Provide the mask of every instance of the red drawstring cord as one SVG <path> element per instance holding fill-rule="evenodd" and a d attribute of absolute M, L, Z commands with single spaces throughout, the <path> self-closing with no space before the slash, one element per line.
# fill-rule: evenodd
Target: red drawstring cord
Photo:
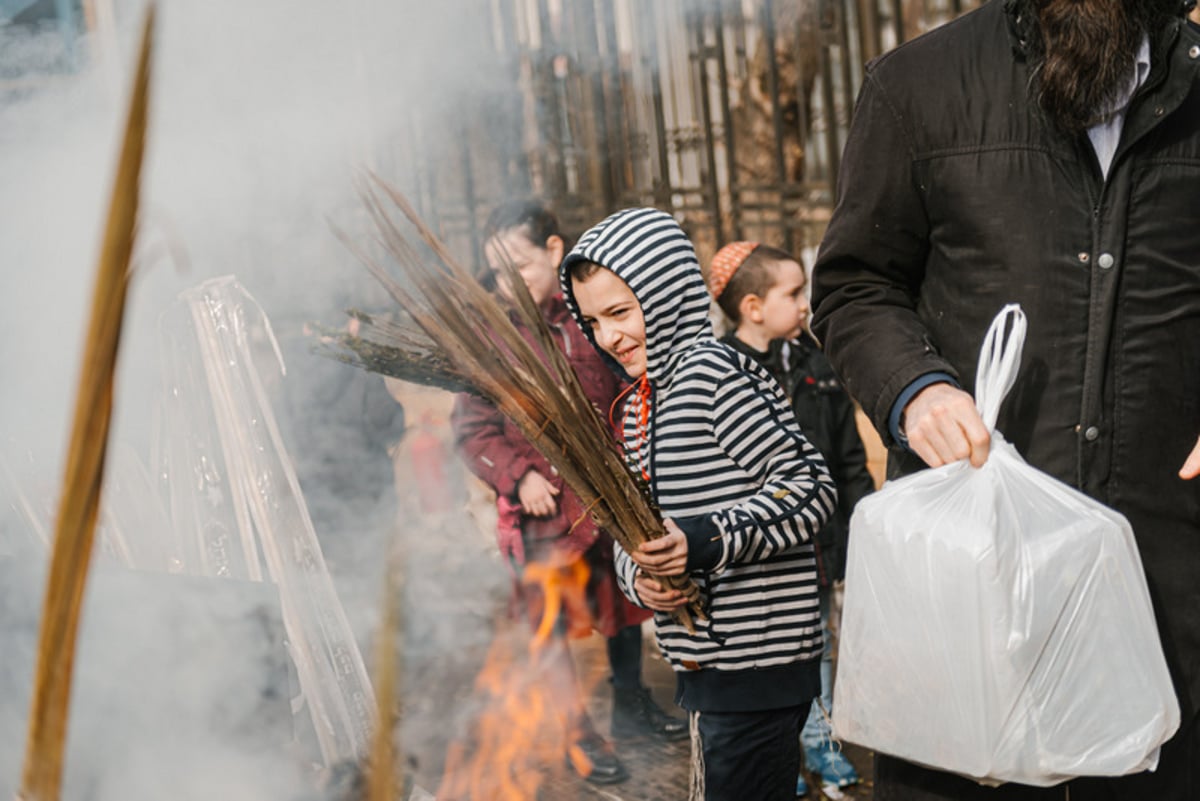
<path fill-rule="evenodd" d="M 636 438 L 633 448 L 633 455 L 643 477 L 648 483 L 650 476 L 641 458 L 642 447 L 648 438 L 648 432 L 651 398 L 651 390 L 647 375 L 643 374 L 639 380 L 622 391 L 614 400 L 610 408 L 609 421 L 613 429 L 623 434 L 625 421 L 628 416 L 623 417 L 621 425 L 619 429 L 614 418 L 616 406 L 621 402 L 630 391 L 636 389 L 636 397 L 640 400 L 639 417 L 635 427 Z"/>

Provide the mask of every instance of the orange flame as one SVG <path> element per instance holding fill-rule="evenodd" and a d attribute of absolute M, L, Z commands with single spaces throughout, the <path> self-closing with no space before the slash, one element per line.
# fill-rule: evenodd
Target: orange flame
<path fill-rule="evenodd" d="M 564 638 L 555 636 L 555 629 L 565 610 L 571 638 L 591 633 L 586 594 L 589 571 L 583 558 L 560 558 L 526 564 L 521 582 L 533 591 L 528 595 L 542 600 L 539 620 L 525 652 L 514 630 L 498 632 L 475 683 L 476 696 L 484 706 L 467 737 L 453 741 L 447 750 L 444 774 L 436 796 L 439 801 L 534 801 L 546 777 L 564 769 L 564 756 L 581 776 L 590 771 L 590 762 L 580 749 L 566 746 L 568 724 L 583 709 L 574 673 L 563 674 L 561 660 L 570 659 Z"/>

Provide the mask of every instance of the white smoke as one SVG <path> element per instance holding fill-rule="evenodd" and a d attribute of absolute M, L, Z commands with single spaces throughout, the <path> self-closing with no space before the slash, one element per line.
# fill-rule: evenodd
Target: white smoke
<path fill-rule="evenodd" d="M 284 378 L 266 361 L 261 365 L 301 478 L 347 447 L 346 429 L 327 423 L 340 396 L 334 385 L 362 380 L 350 370 L 309 356 L 301 327 L 309 320 L 339 324 L 347 306 L 384 307 L 388 301 L 330 231 L 329 219 L 353 230 L 362 227 L 354 171 L 370 167 L 403 187 L 416 163 L 406 137 L 415 124 L 451 110 L 497 74 L 488 57 L 486 5 L 468 0 L 171 0 L 160 3 L 137 275 L 131 289 L 119 367 L 113 441 L 141 456 L 150 472 L 160 368 L 160 319 L 180 291 L 213 277 L 232 273 L 265 307 L 283 347 L 289 372 Z M 0 398 L 0 455 L 13 480 L 0 471 L 0 498 L 17 495 L 45 527 L 57 496 L 96 258 L 142 11 L 141 0 L 93 4 L 113 14 L 77 45 L 77 71 L 61 69 L 59 34 L 0 31 L 0 172 L 0 362 L 7 376 Z M 248 686 L 289 699 L 296 679 L 271 661 L 283 646 L 263 634 L 278 631 L 274 601 L 248 586 L 228 591 L 228 609 L 214 611 L 211 586 L 104 572 L 102 566 L 90 585 L 79 659 L 96 667 L 75 684 L 81 700 L 72 719 L 66 798 L 297 798 L 318 786 L 310 764 L 312 743 L 268 713 L 243 720 L 252 706 L 236 701 Z M 22 540 L 29 518 L 0 508 L 0 581 L 15 613 L 4 616 L 6 657 L 0 661 L 0 793 L 12 794 L 18 780 L 45 555 Z M 362 643 L 375 623 L 388 527 L 359 500 L 340 497 L 321 482 L 304 487 L 328 527 L 317 526 Z M 441 565 L 449 579 L 422 572 L 419 588 L 443 617 L 487 601 L 496 568 L 467 549 Z M 105 693 L 113 704 L 139 705 L 127 726 L 144 734 L 162 732 L 163 715 L 205 733 L 184 743 L 153 735 L 125 748 L 128 731 L 106 728 Z M 119 645 L 140 639 L 160 643 L 162 654 L 179 654 L 168 676 L 136 676 Z M 406 611 L 427 649 L 462 648 L 463 642 L 417 607 Z M 125 678 L 123 688 L 97 679 L 97 675 Z M 416 662 L 436 658 L 414 650 L 406 655 Z M 230 698 L 230 707 L 210 707 L 214 698 Z M 442 531 L 465 535 L 443 519 Z M 270 743 L 258 753 L 244 743 Z"/>

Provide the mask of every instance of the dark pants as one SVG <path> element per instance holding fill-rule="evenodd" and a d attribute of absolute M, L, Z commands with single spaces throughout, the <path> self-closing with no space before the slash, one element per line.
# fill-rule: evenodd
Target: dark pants
<path fill-rule="evenodd" d="M 633 690 L 641 688 L 642 637 L 641 625 L 631 625 L 621 629 L 606 640 L 606 648 L 612 675 L 613 686 L 620 690 Z"/>
<path fill-rule="evenodd" d="M 800 770 L 799 734 L 811 706 L 811 701 L 800 706 L 757 712 L 708 712 L 692 713 L 694 726 L 698 728 L 703 767 L 705 801 L 793 801 L 797 776 Z"/>
<path fill-rule="evenodd" d="M 1197 718 L 1182 723 L 1180 730 L 1162 749 L 1158 769 L 1124 777 L 1078 779 L 1057 787 L 1039 788 L 1010 784 L 994 788 L 984 787 L 961 777 L 920 767 L 895 758 L 877 754 L 875 758 L 875 801 L 1197 801 L 1200 797 L 1200 741 L 1197 736 Z"/>

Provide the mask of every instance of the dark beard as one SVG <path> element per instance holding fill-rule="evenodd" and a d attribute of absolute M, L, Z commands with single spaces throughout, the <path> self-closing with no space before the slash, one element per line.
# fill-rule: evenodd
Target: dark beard
<path fill-rule="evenodd" d="M 1144 33 L 1157 15 L 1156 8 L 1164 4 L 1145 0 L 1033 0 L 1034 13 L 1040 33 L 1030 41 L 1035 68 L 1033 90 L 1040 106 L 1060 129 L 1069 134 L 1077 134 L 1106 119 L 1132 79 L 1136 56 Z"/>

